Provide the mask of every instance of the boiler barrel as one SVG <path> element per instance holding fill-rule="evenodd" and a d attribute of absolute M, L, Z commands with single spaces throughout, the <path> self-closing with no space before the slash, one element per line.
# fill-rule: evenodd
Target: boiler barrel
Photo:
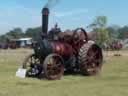
<path fill-rule="evenodd" d="M 66 43 L 56 42 L 50 42 L 50 44 L 52 48 L 52 52 L 58 54 L 62 56 L 68 57 L 72 55 L 73 55 L 73 50 L 72 46 Z"/>

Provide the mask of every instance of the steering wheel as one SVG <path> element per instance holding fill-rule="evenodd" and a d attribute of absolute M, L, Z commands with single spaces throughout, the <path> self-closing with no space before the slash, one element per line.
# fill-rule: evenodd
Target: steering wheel
<path fill-rule="evenodd" d="M 72 35 L 73 40 L 75 43 L 76 44 L 80 42 L 80 43 L 83 42 L 87 42 L 88 40 L 88 36 L 86 31 L 82 28 L 76 28 L 78 29 L 74 30 L 73 37 Z"/>

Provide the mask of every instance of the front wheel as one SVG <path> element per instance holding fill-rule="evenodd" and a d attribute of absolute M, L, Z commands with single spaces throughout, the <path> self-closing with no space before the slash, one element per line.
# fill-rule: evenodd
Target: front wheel
<path fill-rule="evenodd" d="M 64 72 L 64 68 L 63 64 L 64 66 L 63 59 L 61 58 L 62 57 L 56 54 L 51 54 L 47 56 L 44 61 L 43 66 L 45 75 L 47 79 L 52 80 L 57 80 L 61 79 L 62 75 L 63 77 Z"/>
<path fill-rule="evenodd" d="M 27 74 L 26 75 L 30 77 L 32 76 L 36 76 L 40 75 L 42 71 L 42 69 L 41 65 L 42 67 L 40 59 L 34 54 L 31 54 L 27 56 L 24 61 L 22 65 L 22 68 L 27 70 Z"/>

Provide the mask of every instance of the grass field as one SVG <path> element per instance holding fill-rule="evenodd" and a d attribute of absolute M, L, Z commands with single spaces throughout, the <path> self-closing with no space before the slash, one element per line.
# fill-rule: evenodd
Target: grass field
<path fill-rule="evenodd" d="M 55 81 L 39 80 L 40 79 L 27 78 L 23 79 L 15 77 L 15 73 L 18 68 L 20 67 L 22 62 L 26 55 L 27 55 L 32 52 L 30 51 L 32 50 L 26 50 L 20 49 L 18 50 L 9 50 L 3 51 L 5 50 L 0 50 L 0 96 L 128 96 L 128 51 L 121 51 L 122 56 L 118 57 L 114 57 L 113 54 L 113 52 L 108 52 L 105 56 L 104 60 L 105 62 L 103 66 L 102 73 L 98 76 L 93 77 L 75 76 L 70 75 L 68 76 L 63 76 L 62 80 Z"/>

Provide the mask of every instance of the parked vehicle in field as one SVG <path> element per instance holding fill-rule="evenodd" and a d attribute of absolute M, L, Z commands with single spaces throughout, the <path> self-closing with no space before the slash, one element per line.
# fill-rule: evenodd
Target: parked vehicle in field
<path fill-rule="evenodd" d="M 22 38 L 18 39 L 11 39 L 8 44 L 10 46 L 8 47 L 12 49 L 21 48 L 31 48 L 32 46 L 32 38 Z"/>

